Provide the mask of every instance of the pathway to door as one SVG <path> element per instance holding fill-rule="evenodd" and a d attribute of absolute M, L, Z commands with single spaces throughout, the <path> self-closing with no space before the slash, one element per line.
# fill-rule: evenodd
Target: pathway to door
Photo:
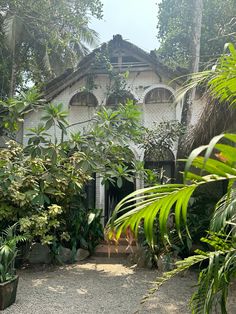
<path fill-rule="evenodd" d="M 195 281 L 194 274 L 183 278 L 179 277 L 166 284 L 155 297 L 144 306 L 140 304 L 140 300 L 150 286 L 150 282 L 154 280 L 157 274 L 155 270 L 137 269 L 128 266 L 125 261 L 118 258 L 110 258 L 101 257 L 99 258 L 91 258 L 85 263 L 53 268 L 20 270 L 20 278 L 16 303 L 3 312 L 6 314 L 55 314 L 119 314 L 150 313 L 167 314 L 182 313 L 180 314 L 190 313 L 187 309 L 187 303 L 192 290 L 192 286 Z"/>

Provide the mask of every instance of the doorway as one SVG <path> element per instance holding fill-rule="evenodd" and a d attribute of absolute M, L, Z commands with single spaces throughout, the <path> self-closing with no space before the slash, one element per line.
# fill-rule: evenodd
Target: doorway
<path fill-rule="evenodd" d="M 128 180 L 123 180 L 123 184 L 121 188 L 120 188 L 116 185 L 109 183 L 105 186 L 105 213 L 104 220 L 105 224 L 107 223 L 110 217 L 113 212 L 116 205 L 125 197 L 131 193 L 135 191 L 135 186 L 136 186 L 134 182 L 126 181 Z"/>

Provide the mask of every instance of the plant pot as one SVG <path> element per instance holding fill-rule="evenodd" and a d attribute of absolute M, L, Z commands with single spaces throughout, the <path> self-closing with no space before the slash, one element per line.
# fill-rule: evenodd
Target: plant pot
<path fill-rule="evenodd" d="M 0 283 L 0 310 L 3 310 L 11 305 L 15 302 L 19 276 L 17 276 L 12 279 L 12 280 L 2 283 Z"/>

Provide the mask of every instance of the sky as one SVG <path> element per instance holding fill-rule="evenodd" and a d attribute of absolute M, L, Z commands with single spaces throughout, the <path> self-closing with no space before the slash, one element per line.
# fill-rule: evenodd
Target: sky
<path fill-rule="evenodd" d="M 93 19 L 90 26 L 100 34 L 100 43 L 109 41 L 116 34 L 121 34 L 124 40 L 128 40 L 134 44 L 147 51 L 153 50 L 158 47 L 158 41 L 156 37 L 157 33 L 157 19 L 158 7 L 157 3 L 161 0 L 100 0 L 103 4 L 103 20 L 97 20 Z"/>

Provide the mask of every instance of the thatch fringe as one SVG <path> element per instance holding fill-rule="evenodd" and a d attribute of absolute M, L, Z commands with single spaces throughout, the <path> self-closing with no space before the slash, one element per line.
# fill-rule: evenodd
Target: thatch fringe
<path fill-rule="evenodd" d="M 211 139 L 215 136 L 224 132 L 232 132 L 236 130 L 236 111 L 233 107 L 226 103 L 222 104 L 208 96 L 207 99 L 206 104 L 197 123 L 188 133 L 186 137 L 184 148 L 185 150 L 184 155 L 188 156 L 190 152 L 195 148 L 202 145 L 208 144 Z"/>

